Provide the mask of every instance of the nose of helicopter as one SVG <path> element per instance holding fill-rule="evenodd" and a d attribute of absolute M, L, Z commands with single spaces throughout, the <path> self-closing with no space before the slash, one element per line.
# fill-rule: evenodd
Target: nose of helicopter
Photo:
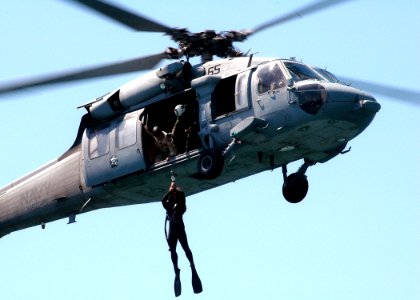
<path fill-rule="evenodd" d="M 361 114 L 373 117 L 379 111 L 381 107 L 374 97 L 366 92 L 352 87 L 337 83 L 329 83 L 323 85 L 326 91 L 325 102 L 323 109 L 325 113 L 334 118 L 339 119 L 352 115 L 357 115 Z"/>

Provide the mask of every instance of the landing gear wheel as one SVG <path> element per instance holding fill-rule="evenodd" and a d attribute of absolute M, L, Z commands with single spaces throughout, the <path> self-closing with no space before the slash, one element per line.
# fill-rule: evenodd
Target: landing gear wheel
<path fill-rule="evenodd" d="M 289 175 L 283 185 L 282 191 L 284 197 L 288 202 L 293 203 L 297 203 L 303 200 L 305 197 L 308 191 L 309 186 L 308 181 L 305 175 L 301 175 L 297 173 L 294 173 Z"/>
<path fill-rule="evenodd" d="M 214 149 L 205 149 L 201 154 L 198 163 L 198 171 L 201 176 L 206 179 L 213 179 L 219 176 L 223 169 L 224 163 L 224 159 L 220 152 Z"/>

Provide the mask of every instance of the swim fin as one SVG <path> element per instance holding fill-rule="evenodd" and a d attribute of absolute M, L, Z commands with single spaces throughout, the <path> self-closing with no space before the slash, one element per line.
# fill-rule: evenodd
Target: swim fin
<path fill-rule="evenodd" d="M 175 296 L 177 297 L 181 295 L 181 288 L 180 273 L 180 269 L 177 269 L 176 274 L 175 272 L 174 288 Z"/>
<path fill-rule="evenodd" d="M 203 292 L 202 283 L 195 268 L 196 267 L 191 267 L 192 271 L 192 284 L 194 293 L 196 293 L 197 294 Z"/>

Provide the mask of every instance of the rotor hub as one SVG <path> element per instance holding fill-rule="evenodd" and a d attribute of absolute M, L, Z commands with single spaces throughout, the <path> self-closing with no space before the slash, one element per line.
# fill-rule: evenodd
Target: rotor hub
<path fill-rule="evenodd" d="M 211 60 L 213 55 L 223 58 L 230 57 L 236 57 L 243 56 L 243 53 L 232 45 L 234 41 L 244 41 L 249 33 L 240 31 L 226 31 L 217 33 L 213 30 L 207 30 L 196 33 L 192 33 L 185 29 L 175 29 L 168 34 L 173 38 L 171 39 L 179 44 L 179 52 L 184 54 L 188 59 L 189 57 L 202 56 L 202 61 L 207 61 Z"/>

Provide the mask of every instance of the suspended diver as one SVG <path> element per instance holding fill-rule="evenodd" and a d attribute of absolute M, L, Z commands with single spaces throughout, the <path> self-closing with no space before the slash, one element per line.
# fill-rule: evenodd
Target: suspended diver
<path fill-rule="evenodd" d="M 201 281 L 197 273 L 194 262 L 192 253 L 189 247 L 185 230 L 184 222 L 182 217 L 186 210 L 186 206 L 185 195 L 181 188 L 176 185 L 174 177 L 172 175 L 172 180 L 168 191 L 162 199 L 162 204 L 166 211 L 165 229 L 166 237 L 168 243 L 175 274 L 174 288 L 175 296 L 178 297 L 181 293 L 180 270 L 178 266 L 178 256 L 176 250 L 177 242 L 179 241 L 191 265 L 192 277 L 192 285 L 194 293 L 201 293 L 203 290 Z M 169 232 L 166 231 L 166 225 L 169 221 Z"/>

